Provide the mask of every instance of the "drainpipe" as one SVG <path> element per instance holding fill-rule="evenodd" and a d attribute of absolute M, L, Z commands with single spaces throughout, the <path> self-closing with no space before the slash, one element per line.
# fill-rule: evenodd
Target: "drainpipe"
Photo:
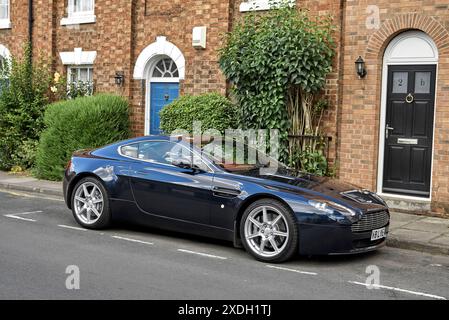
<path fill-rule="evenodd" d="M 28 0 L 28 39 L 30 48 L 30 52 L 29 59 L 32 60 L 33 55 L 32 50 L 33 52 L 33 25 L 34 21 L 33 4 L 33 0 Z"/>

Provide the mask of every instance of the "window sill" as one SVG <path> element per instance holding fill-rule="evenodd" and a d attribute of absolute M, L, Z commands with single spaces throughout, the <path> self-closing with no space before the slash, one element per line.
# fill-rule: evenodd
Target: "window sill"
<path fill-rule="evenodd" d="M 240 12 L 259 11 L 266 11 L 272 9 L 272 7 L 269 2 L 270 1 L 264 1 L 250 0 L 248 1 L 242 2 L 240 5 Z M 290 6 L 292 7 L 296 5 L 296 1 L 295 0 L 291 0 L 290 2 Z"/>
<path fill-rule="evenodd" d="M 77 16 L 74 16 L 62 18 L 60 24 L 63 26 L 67 25 L 86 24 L 95 23 L 96 21 L 96 15 L 81 15 Z"/>
<path fill-rule="evenodd" d="M 11 21 L 8 19 L 1 19 L 0 22 L 0 29 L 10 29 L 11 27 Z"/>

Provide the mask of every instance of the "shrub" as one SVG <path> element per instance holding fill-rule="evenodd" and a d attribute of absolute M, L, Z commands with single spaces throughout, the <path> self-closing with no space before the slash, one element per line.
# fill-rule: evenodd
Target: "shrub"
<path fill-rule="evenodd" d="M 48 69 L 48 65 L 42 60 L 33 65 L 30 61 L 30 48 L 26 45 L 24 57 L 18 60 L 14 58 L 9 61 L 2 63 L 1 71 L 0 116 L 0 169 L 5 170 L 9 170 L 13 167 L 19 166 L 23 169 L 29 168 L 32 164 L 36 143 L 43 128 L 43 119 L 45 107 L 48 103 L 48 90 L 51 77 Z"/>
<path fill-rule="evenodd" d="M 332 174 L 329 168 L 327 159 L 323 153 L 319 151 L 313 151 L 308 148 L 302 151 L 298 150 L 295 150 L 289 154 L 289 159 L 288 163 L 290 167 L 292 167 L 301 171 L 320 176 L 331 176 Z"/>
<path fill-rule="evenodd" d="M 60 180 L 63 176 L 63 171 L 73 152 L 80 149 L 94 148 L 130 137 L 128 102 L 122 97 L 111 95 L 98 95 L 89 97 L 82 97 L 71 100 L 57 102 L 49 106 L 45 114 L 44 120 L 46 127 L 41 136 L 37 153 L 34 174 L 39 178 L 51 180 Z"/>
<path fill-rule="evenodd" d="M 249 128 L 262 129 L 278 129 L 282 140 L 281 155 L 283 160 L 287 160 L 287 135 L 309 135 L 313 133 L 315 124 L 312 116 L 315 98 L 324 87 L 327 74 L 331 71 L 335 45 L 332 35 L 334 27 L 330 16 L 313 16 L 307 11 L 291 7 L 289 0 L 273 0 L 269 2 L 277 7 L 262 15 L 254 13 L 245 14 L 235 25 L 225 38 L 224 45 L 220 52 L 219 63 L 224 74 L 232 83 L 236 98 L 242 111 L 242 125 Z"/>
<path fill-rule="evenodd" d="M 196 96 L 186 95 L 179 98 L 163 108 L 160 113 L 161 123 L 161 128 L 166 134 L 170 134 L 177 129 L 183 129 L 193 133 L 193 121 L 201 121 L 201 127 L 202 131 L 209 129 L 216 129 L 222 133 L 229 128 L 236 128 L 238 122 L 237 109 L 235 105 L 226 98 L 216 93 L 203 94 L 205 95 Z"/>

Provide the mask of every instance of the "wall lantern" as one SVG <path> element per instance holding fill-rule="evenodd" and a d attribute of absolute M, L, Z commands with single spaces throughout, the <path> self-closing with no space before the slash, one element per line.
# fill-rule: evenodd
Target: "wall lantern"
<path fill-rule="evenodd" d="M 122 71 L 117 71 L 115 74 L 114 78 L 115 80 L 115 84 L 119 86 L 122 86 L 123 85 L 125 80 L 124 77 L 125 79 L 124 72 Z"/>
<path fill-rule="evenodd" d="M 356 61 L 355 60 L 356 71 L 360 79 L 366 76 L 367 72 L 365 68 L 365 62 L 361 56 L 360 55 Z"/>

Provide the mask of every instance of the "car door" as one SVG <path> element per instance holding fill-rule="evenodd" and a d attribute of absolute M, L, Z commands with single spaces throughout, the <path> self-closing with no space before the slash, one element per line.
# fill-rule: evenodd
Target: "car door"
<path fill-rule="evenodd" d="M 126 147 L 134 153 L 131 157 L 138 159 L 131 166 L 130 178 L 134 197 L 138 205 L 145 213 L 194 223 L 209 224 L 210 218 L 210 199 L 212 192 L 213 173 L 207 167 L 195 171 L 191 169 L 178 167 L 172 164 L 173 160 L 178 156 L 181 150 L 188 153 L 179 143 L 168 141 L 153 141 L 142 142 Z"/>

